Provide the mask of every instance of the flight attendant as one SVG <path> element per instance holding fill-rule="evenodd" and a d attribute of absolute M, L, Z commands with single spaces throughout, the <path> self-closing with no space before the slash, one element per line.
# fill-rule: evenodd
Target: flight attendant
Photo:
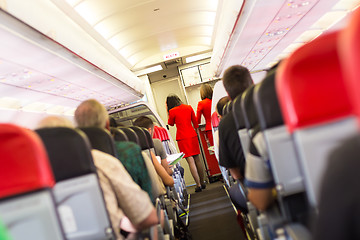
<path fill-rule="evenodd" d="M 192 175 L 196 183 L 195 192 L 201 192 L 206 186 L 204 183 L 204 169 L 199 157 L 200 151 L 197 135 L 195 129 L 198 128 L 198 124 L 196 120 L 195 114 L 191 106 L 183 104 L 177 95 L 169 95 L 166 100 L 167 109 L 168 113 L 168 124 L 173 127 L 175 123 L 177 129 L 176 138 L 180 151 L 184 153 L 190 169 Z"/>
<path fill-rule="evenodd" d="M 196 116 L 197 120 L 197 123 L 200 124 L 202 115 L 204 116 L 206 124 L 205 127 L 205 133 L 208 140 L 210 144 L 210 146 L 213 146 L 213 138 L 211 126 L 211 112 L 212 98 L 213 92 L 212 87 L 208 84 L 202 84 L 200 90 L 200 94 L 202 101 L 199 102 L 197 108 L 197 112 Z"/>

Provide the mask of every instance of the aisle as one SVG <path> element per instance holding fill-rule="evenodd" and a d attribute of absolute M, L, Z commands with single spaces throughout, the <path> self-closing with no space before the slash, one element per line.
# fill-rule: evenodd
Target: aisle
<path fill-rule="evenodd" d="M 227 195 L 221 182 L 217 182 L 212 184 L 208 184 L 206 189 L 199 193 L 194 193 L 194 189 L 188 189 L 191 194 L 190 201 L 190 210 L 189 229 L 194 240 L 217 240 L 222 239 L 233 240 L 231 239 L 241 240 L 245 238 L 236 220 L 236 214 Z"/>

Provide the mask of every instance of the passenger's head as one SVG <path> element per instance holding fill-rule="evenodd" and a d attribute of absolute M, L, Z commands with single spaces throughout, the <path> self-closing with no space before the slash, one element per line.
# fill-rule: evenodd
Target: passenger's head
<path fill-rule="evenodd" d="M 50 116 L 43 118 L 38 124 L 37 128 L 42 128 L 59 127 L 67 127 L 72 128 L 74 127 L 70 120 L 66 118 L 58 116 Z"/>
<path fill-rule="evenodd" d="M 245 67 L 239 65 L 235 65 L 228 68 L 224 73 L 222 81 L 225 89 L 232 101 L 234 99 L 239 95 L 242 94 L 249 86 L 253 84 L 253 83 L 249 70 Z"/>
<path fill-rule="evenodd" d="M 142 127 L 148 129 L 151 135 L 153 135 L 153 130 L 154 126 L 153 122 L 149 117 L 145 116 L 142 116 L 138 118 L 133 122 L 134 127 L 135 126 L 137 126 Z"/>
<path fill-rule="evenodd" d="M 114 117 L 110 116 L 109 117 L 109 123 L 110 127 L 116 127 L 114 128 L 118 127 L 118 125 Z"/>
<path fill-rule="evenodd" d="M 167 108 L 168 111 L 173 108 L 178 106 L 182 104 L 182 102 L 178 96 L 174 94 L 172 94 L 168 96 L 166 100 Z"/>
<path fill-rule="evenodd" d="M 202 100 L 206 99 L 207 98 L 211 100 L 212 98 L 213 93 L 213 89 L 212 89 L 211 85 L 206 83 L 207 84 L 202 84 L 200 88 L 200 95 Z"/>
<path fill-rule="evenodd" d="M 90 99 L 81 103 L 77 108 L 75 112 L 75 119 L 78 126 L 79 127 L 90 127 L 109 128 L 109 117 L 107 112 L 105 108 L 101 103 L 94 99 Z"/>
<path fill-rule="evenodd" d="M 228 96 L 224 96 L 226 97 L 222 97 L 218 102 L 216 106 L 216 110 L 219 116 L 222 117 L 223 115 L 223 111 L 224 107 L 230 100 Z"/>

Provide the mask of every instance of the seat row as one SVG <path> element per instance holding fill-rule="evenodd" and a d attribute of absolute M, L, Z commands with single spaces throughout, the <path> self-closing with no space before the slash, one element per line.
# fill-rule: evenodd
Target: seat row
<path fill-rule="evenodd" d="M 2 166 L 0 177 L 0 217 L 14 239 L 39 239 L 115 239 L 108 215 L 90 149 L 96 149 L 116 156 L 113 139 L 105 130 L 94 128 L 73 129 L 61 127 L 39 129 L 35 132 L 10 124 L 0 124 L 0 157 Z M 174 194 L 168 197 L 163 197 L 162 202 L 155 205 L 158 209 L 163 208 L 167 215 L 172 215 L 171 221 L 165 221 L 164 229 L 159 225 L 152 229 L 148 235 L 154 235 L 155 230 L 160 240 L 167 234 L 170 239 L 174 239 L 173 220 L 176 220 L 173 207 L 165 198 L 176 197 L 176 202 L 184 202 L 179 199 L 179 194 Z M 126 131 L 132 134 L 122 134 L 123 140 L 134 139 L 144 151 L 149 151 L 153 146 L 150 134 L 137 126 L 116 131 L 122 133 Z M 119 139 L 119 134 L 115 134 L 115 139 Z M 139 137 L 136 132 L 143 135 Z"/>
<path fill-rule="evenodd" d="M 311 237 L 309 230 L 309 218 L 317 218 L 322 181 L 329 157 L 335 147 L 358 131 L 358 115 L 360 107 L 358 88 L 358 68 L 355 63 L 359 63 L 359 53 L 356 39 L 360 33 L 359 29 L 360 11 L 357 11 L 348 27 L 343 30 L 330 33 L 321 36 L 299 48 L 288 58 L 282 61 L 277 69 L 269 72 L 262 82 L 249 88 L 240 96 L 226 106 L 226 110 L 233 114 L 243 150 L 247 157 L 253 153 L 259 143 L 258 132 L 263 135 L 271 172 L 275 184 L 277 204 L 261 212 L 256 211 L 257 220 L 251 212 L 252 206 L 248 205 L 250 222 L 253 222 L 253 229 L 260 239 L 271 239 L 282 237 L 289 239 L 307 239 Z"/>

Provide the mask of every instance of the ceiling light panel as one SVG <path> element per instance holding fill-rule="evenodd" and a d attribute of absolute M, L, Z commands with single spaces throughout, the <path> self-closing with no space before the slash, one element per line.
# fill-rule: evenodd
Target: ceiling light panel
<path fill-rule="evenodd" d="M 360 2 L 359 0 L 340 0 L 333 8 L 333 10 L 352 10 L 357 7 L 359 6 Z"/>
<path fill-rule="evenodd" d="M 332 26 L 345 17 L 348 13 L 347 11 L 332 11 L 327 13 L 318 20 L 311 28 L 324 30 L 331 28 L 331 26 Z"/>

